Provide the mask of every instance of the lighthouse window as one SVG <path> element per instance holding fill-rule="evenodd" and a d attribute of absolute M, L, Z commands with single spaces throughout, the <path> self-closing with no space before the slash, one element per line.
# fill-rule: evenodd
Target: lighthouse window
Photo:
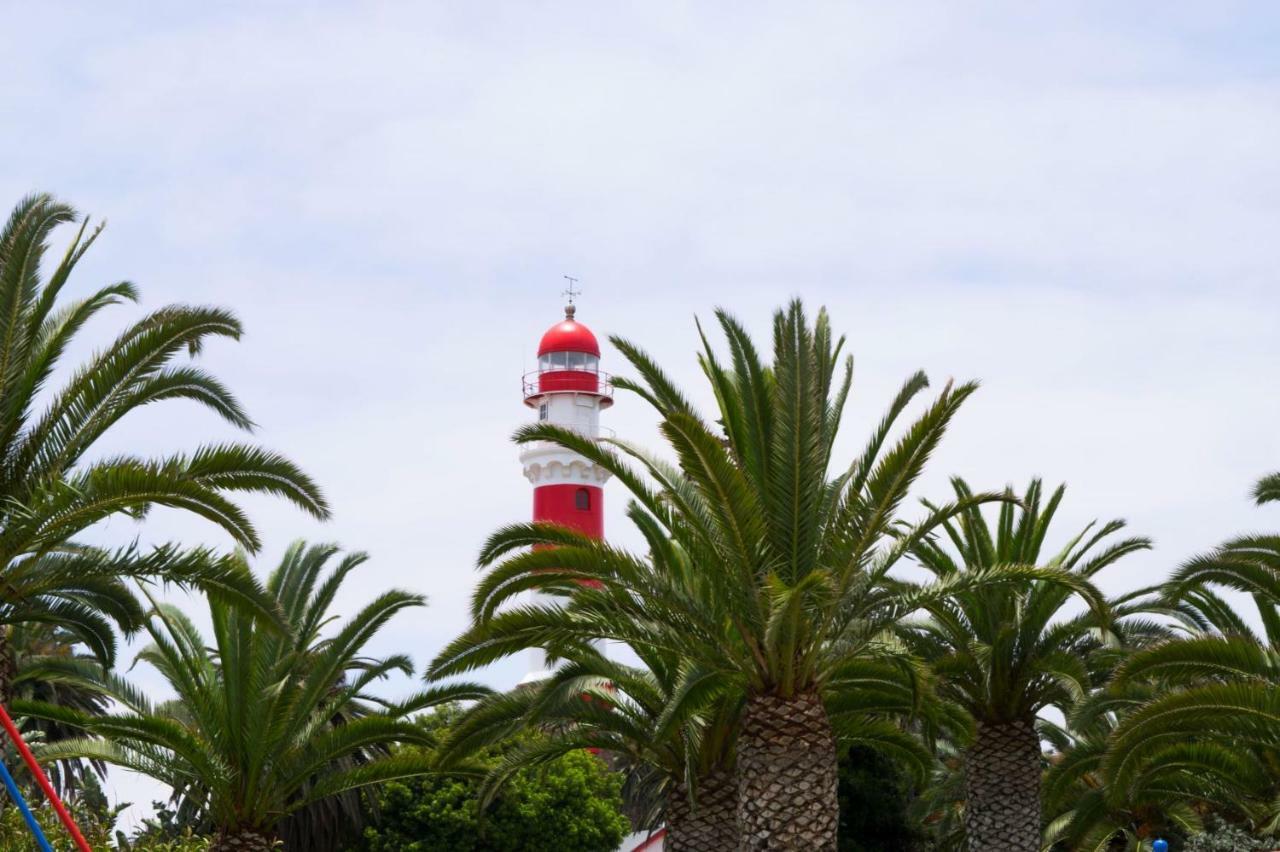
<path fill-rule="evenodd" d="M 585 365 L 585 353 L 577 352 L 570 352 L 568 355 L 568 368 L 571 370 L 576 370 L 580 371 L 584 369 Z"/>
<path fill-rule="evenodd" d="M 539 409 L 539 420 L 544 421 L 548 419 L 548 404 L 544 402 L 540 404 Z"/>
<path fill-rule="evenodd" d="M 577 510 L 584 511 L 589 511 L 591 507 L 591 499 L 589 490 L 586 488 L 580 488 L 576 490 L 575 499 L 575 506 Z"/>
<path fill-rule="evenodd" d="M 538 357 L 538 366 L 539 370 L 547 370 L 550 365 L 550 355 L 544 354 Z"/>
<path fill-rule="evenodd" d="M 567 360 L 569 352 L 555 352 L 549 354 L 550 362 L 550 369 L 555 370 L 563 370 L 567 368 Z"/>
<path fill-rule="evenodd" d="M 596 356 L 588 354 L 584 356 L 584 362 L 583 369 L 589 372 L 594 372 L 598 370 L 598 357 Z"/>

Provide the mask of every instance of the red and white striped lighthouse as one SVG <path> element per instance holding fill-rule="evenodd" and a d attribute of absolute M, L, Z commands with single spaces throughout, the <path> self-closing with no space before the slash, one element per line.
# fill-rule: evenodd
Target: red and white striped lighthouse
<path fill-rule="evenodd" d="M 538 368 L 523 377 L 524 403 L 536 411 L 539 421 L 551 423 L 594 439 L 600 437 L 599 413 L 613 404 L 611 378 L 599 369 L 600 348 L 594 333 L 576 319 L 572 291 L 564 320 L 551 327 L 543 336 L 538 347 Z M 547 442 L 526 444 L 520 456 L 524 474 L 533 486 L 533 520 L 568 526 L 592 537 L 603 538 L 603 485 L 611 474 L 578 454 Z M 521 682 L 533 682 L 550 674 L 543 650 L 533 650 L 528 673 Z"/>

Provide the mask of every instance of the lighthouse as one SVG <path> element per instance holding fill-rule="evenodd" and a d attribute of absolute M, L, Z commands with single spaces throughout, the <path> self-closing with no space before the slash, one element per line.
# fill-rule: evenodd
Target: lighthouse
<path fill-rule="evenodd" d="M 613 403 L 610 377 L 599 368 L 601 350 L 593 332 L 576 319 L 575 292 L 570 286 L 564 318 L 544 333 L 537 349 L 537 368 L 523 377 L 524 404 L 535 412 L 538 421 L 568 429 L 593 440 L 601 437 L 600 413 Z M 536 522 L 556 523 L 595 538 L 604 538 L 603 487 L 610 473 L 578 454 L 550 442 L 525 444 L 520 456 L 524 474 L 533 487 L 532 519 Z M 529 671 L 520 683 L 533 683 L 550 675 L 545 653 L 540 648 L 532 650 Z M 544 596 L 533 592 L 534 603 L 545 601 Z"/>

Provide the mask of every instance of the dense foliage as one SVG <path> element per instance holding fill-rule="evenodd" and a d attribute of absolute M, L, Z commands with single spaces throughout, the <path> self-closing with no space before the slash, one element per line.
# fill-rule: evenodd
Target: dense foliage
<path fill-rule="evenodd" d="M 116 835 L 117 846 L 121 849 L 158 850 L 167 850 L 171 848 L 176 852 L 185 852 L 189 847 L 196 852 L 202 852 L 211 844 L 211 839 L 200 833 L 201 821 L 200 815 L 189 809 L 176 810 L 173 802 L 158 802 L 152 801 L 153 814 L 143 819 L 142 823 L 129 836 L 117 828 Z"/>
<path fill-rule="evenodd" d="M 110 806 L 95 777 L 89 774 L 66 801 L 72 815 L 89 845 L 96 850 L 108 850 L 113 840 L 117 849 L 133 852 L 208 852 L 211 839 L 196 836 L 189 831 L 177 830 L 166 832 L 141 832 L 129 839 L 119 830 L 113 830 L 120 812 L 126 805 Z M 15 806 L 0 810 L 0 850 L 26 850 L 34 848 L 32 837 L 20 812 Z M 70 840 L 56 814 L 32 783 L 28 798 L 35 817 L 55 849 L 70 848 Z"/>
<path fill-rule="evenodd" d="M 21 813 L 16 807 L 7 807 L 0 811 L 0 850 L 25 850 L 35 848 L 34 841 Z M 73 814 L 85 838 L 93 849 L 107 849 L 112 840 L 111 823 L 92 812 L 75 808 Z M 32 802 L 32 811 L 46 836 L 56 848 L 69 848 L 70 840 L 51 806 Z"/>
<path fill-rule="evenodd" d="M 512 773 L 486 807 L 482 805 L 483 779 L 479 777 L 435 776 L 387 784 L 379 801 L 380 822 L 365 830 L 367 852 L 613 852 L 630 828 L 622 813 L 621 778 L 607 769 L 600 759 L 587 752 L 579 751 L 565 754 L 538 767 L 527 767 Z"/>
<path fill-rule="evenodd" d="M 924 841 L 923 833 L 913 821 L 909 809 L 914 792 L 911 778 L 893 759 L 869 747 L 857 745 L 841 755 L 839 766 L 839 787 L 840 821 L 838 847 L 841 852 L 907 852 L 921 847 Z"/>
<path fill-rule="evenodd" d="M 433 745 L 401 748 L 428 757 L 441 766 L 452 766 L 452 771 L 386 784 L 377 802 L 378 824 L 365 830 L 364 852 L 451 850 L 490 852 L 494 850 L 552 849 L 613 850 L 630 827 L 622 811 L 622 778 L 590 751 L 579 748 L 542 750 L 540 746 L 554 741 L 554 727 L 543 725 L 536 732 L 513 724 L 466 749 L 465 765 L 449 759 L 451 747 L 456 751 L 459 737 L 471 738 L 475 731 L 459 725 L 466 714 L 461 705 L 449 702 L 414 720 Z M 481 700 L 487 702 L 502 697 L 495 694 Z M 529 692 L 517 690 L 513 697 Z"/>

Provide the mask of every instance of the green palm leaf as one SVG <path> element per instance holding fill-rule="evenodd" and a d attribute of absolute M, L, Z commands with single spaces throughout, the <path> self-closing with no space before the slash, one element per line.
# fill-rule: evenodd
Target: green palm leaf
<path fill-rule="evenodd" d="M 56 759 L 87 758 L 130 768 L 173 786 L 176 797 L 212 827 L 284 835 L 299 848 L 321 848 L 321 809 L 365 786 L 437 770 L 415 756 L 391 754 L 392 744 L 426 744 L 430 737 L 406 715 L 449 700 L 484 698 L 489 690 L 471 683 L 428 690 L 398 702 L 361 699 L 362 691 L 391 671 L 404 671 L 410 664 L 401 654 L 377 661 L 364 655 L 363 648 L 395 614 L 423 605 L 421 597 L 401 592 L 385 592 L 345 621 L 322 633 L 301 629 L 325 620 L 313 610 L 336 593 L 323 574 L 336 561 L 335 576 L 345 578 L 362 560 L 342 560 L 334 548 L 293 546 L 267 583 L 284 630 L 263 620 L 260 612 L 241 597 L 211 598 L 212 643 L 203 636 L 192 620 L 171 606 L 157 605 L 145 623 L 153 643 L 138 654 L 164 677 L 179 700 L 156 706 L 119 679 L 97 669 L 73 673 L 119 701 L 123 711 L 99 717 L 29 700 L 15 710 L 80 728 L 89 736 L 50 744 L 45 755 Z"/>
<path fill-rule="evenodd" d="M 261 541 L 250 519 L 234 498 L 249 494 L 279 495 L 316 517 L 328 517 L 328 507 L 316 484 L 286 458 L 248 444 L 208 445 L 188 454 L 156 459 L 126 453 L 104 458 L 100 447 L 116 425 L 147 405 L 175 400 L 195 401 L 238 429 L 250 429 L 251 420 L 231 391 L 214 376 L 192 362 L 211 338 L 239 339 L 243 327 L 233 313 L 218 307 L 165 306 L 136 320 L 77 367 L 65 364 L 68 354 L 84 347 L 83 335 L 91 319 L 139 298 L 137 289 L 127 281 L 102 287 L 79 299 L 64 299 L 73 270 L 102 231 L 83 219 L 58 263 L 44 276 L 42 266 L 53 230 L 78 218 L 72 209 L 46 195 L 32 195 L 17 204 L 0 233 L 0 658 L 5 657 L 7 628 L 59 619 L 105 663 L 115 654 L 111 624 L 127 632 L 137 629 L 143 614 L 126 581 L 153 580 L 201 588 L 225 601 L 234 599 L 257 610 L 259 617 L 280 621 L 273 605 L 248 573 L 206 551 L 183 551 L 179 548 L 102 550 L 77 541 L 85 531 L 117 515 L 140 521 L 153 506 L 176 508 L 211 520 L 245 548 L 256 549 Z M 9 682 L 0 676 L 0 702 L 9 699 Z"/>

